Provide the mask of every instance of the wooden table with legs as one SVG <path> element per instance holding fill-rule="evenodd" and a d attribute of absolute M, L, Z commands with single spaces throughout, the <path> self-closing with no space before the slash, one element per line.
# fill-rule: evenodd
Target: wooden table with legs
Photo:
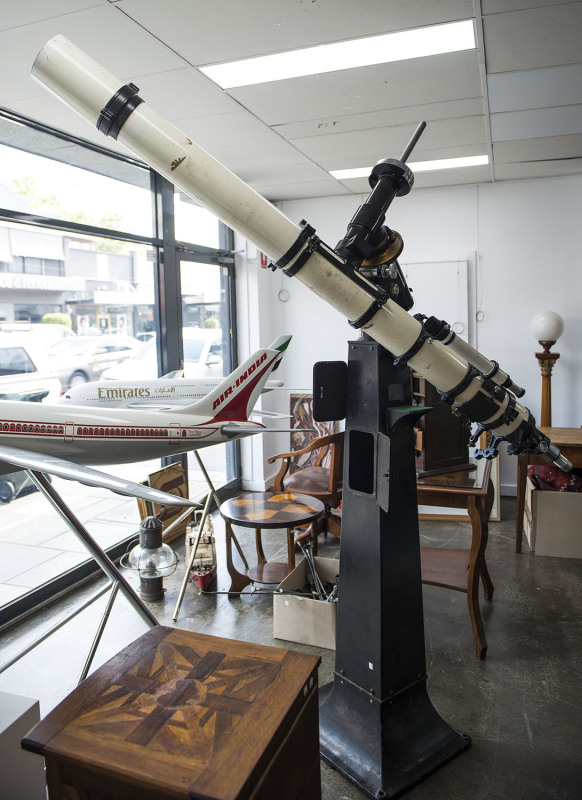
<path fill-rule="evenodd" d="M 271 584 L 279 584 L 295 566 L 295 543 L 293 529 L 310 524 L 321 517 L 325 510 L 324 504 L 315 498 L 290 492 L 247 492 L 230 499 L 221 505 L 219 510 L 225 522 L 227 568 L 231 578 L 229 597 L 237 596 L 252 582 Z M 232 558 L 232 524 L 249 528 L 254 528 L 258 563 L 255 567 L 251 567 L 246 575 L 241 573 L 235 568 Z M 263 551 L 261 529 L 286 529 L 288 556 L 286 563 L 267 561 Z"/>
<path fill-rule="evenodd" d="M 565 428 L 541 427 L 540 429 L 560 450 L 562 455 L 570 461 L 575 468 L 582 468 L 582 428 Z M 549 462 L 541 457 L 530 454 L 526 454 L 518 456 L 517 473 L 517 497 L 516 520 L 516 542 L 515 547 L 516 553 L 520 553 L 522 547 L 524 507 L 528 465 L 532 464 L 549 466 Z"/>
<path fill-rule="evenodd" d="M 485 559 L 488 531 L 488 521 L 494 498 L 494 488 L 490 477 L 491 460 L 475 461 L 476 469 L 469 471 L 453 472 L 430 476 L 417 482 L 418 504 L 424 505 L 459 508 L 466 508 L 472 525 L 472 539 L 470 548 L 451 548 L 421 547 L 422 582 L 467 593 L 469 611 L 476 647 L 477 658 L 484 659 L 488 649 L 479 604 L 479 581 L 483 583 L 484 595 L 487 600 L 492 600 L 494 588 L 489 575 Z"/>

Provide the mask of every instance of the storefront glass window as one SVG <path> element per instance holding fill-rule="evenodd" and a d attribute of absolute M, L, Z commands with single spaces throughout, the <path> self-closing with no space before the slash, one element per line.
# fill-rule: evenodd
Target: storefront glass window
<path fill-rule="evenodd" d="M 207 247 L 219 248 L 219 227 L 217 218 L 210 212 L 182 193 L 176 191 L 174 197 L 175 224 L 176 240 L 193 243 Z"/>
<path fill-rule="evenodd" d="M 45 157 L 0 144 L 0 207 L 55 219 L 151 237 L 153 233 L 151 194 L 148 187 L 136 185 Z M 136 170 L 136 176 L 143 177 L 140 170 Z"/>
<path fill-rule="evenodd" d="M 0 380 L 0 400 L 57 401 L 61 393 L 91 381 L 157 377 L 160 334 L 155 303 L 162 281 L 156 281 L 160 248 L 173 246 L 154 224 L 153 209 L 161 205 L 163 193 L 155 194 L 151 171 L 137 162 L 85 146 L 78 140 L 67 142 L 65 136 L 21 124 L 15 134 L 0 108 L 0 348 L 6 348 Z M 0 471 L 0 625 L 60 592 L 86 575 L 92 567 L 87 551 L 23 471 Z M 173 317 L 177 321 L 182 311 L 184 329 L 215 330 L 221 335 L 204 356 L 204 364 L 220 365 L 222 374 L 231 368 L 230 270 L 217 264 L 182 263 L 184 301 Z M 100 546 L 116 558 L 138 530 L 140 518 L 137 500 L 53 477 L 53 485 Z M 220 222 L 199 206 L 176 193 L 174 208 L 164 210 L 167 219 L 175 214 L 175 240 L 186 242 L 213 262 L 212 248 L 219 248 Z M 162 467 L 159 460 L 99 467 L 103 471 L 140 483 Z M 212 475 L 217 489 L 234 476 L 232 443 L 213 456 Z M 185 361 L 201 361 L 187 334 L 183 337 Z M 205 489 L 191 473 L 191 496 Z M 166 308 L 176 304 L 175 298 L 161 298 Z M 35 368 L 22 370 L 23 358 Z"/>

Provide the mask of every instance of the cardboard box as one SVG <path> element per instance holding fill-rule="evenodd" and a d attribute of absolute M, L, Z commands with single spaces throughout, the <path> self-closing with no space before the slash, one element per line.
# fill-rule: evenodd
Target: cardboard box
<path fill-rule="evenodd" d="M 582 558 L 582 528 L 580 522 L 582 515 L 582 493 L 550 491 L 536 489 L 528 477 L 525 497 L 524 520 L 524 532 L 531 549 L 538 555 L 572 558 Z"/>
<path fill-rule="evenodd" d="M 335 650 L 337 614 L 337 602 L 327 602 L 289 594 L 275 594 L 273 598 L 273 626 L 275 638 Z M 307 583 L 307 575 L 308 567 L 304 558 L 293 571 L 277 587 L 284 590 L 301 590 Z M 339 560 L 335 559 L 315 557 L 314 560 L 318 574 L 324 584 L 336 582 L 335 578 L 339 573 Z"/>

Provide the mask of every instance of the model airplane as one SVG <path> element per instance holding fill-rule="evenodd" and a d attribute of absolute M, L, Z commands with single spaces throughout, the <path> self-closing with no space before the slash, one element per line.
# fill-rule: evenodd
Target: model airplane
<path fill-rule="evenodd" d="M 71 477 L 83 481 L 82 468 L 77 467 L 70 476 L 63 475 L 63 468 L 75 465 L 107 465 L 142 461 L 170 456 L 241 438 L 268 430 L 263 424 L 249 420 L 249 416 L 269 376 L 281 357 L 281 351 L 267 348 L 256 352 L 203 398 L 194 403 L 169 410 L 105 409 L 83 406 L 50 405 L 22 402 L 0 401 L 0 474 L 13 470 L 12 464 L 25 468 Z"/>
<path fill-rule="evenodd" d="M 162 378 L 145 380 L 106 380 L 89 382 L 72 387 L 63 394 L 57 402 L 67 405 L 94 406 L 101 408 L 169 409 L 173 407 L 188 405 L 205 397 L 208 393 L 216 388 L 222 379 L 217 377 L 186 379 L 179 372 Z M 291 340 L 292 336 L 280 336 L 267 349 L 279 351 L 280 355 L 273 367 L 272 371 L 276 370 Z M 282 386 L 282 382 L 268 380 L 261 391 L 269 391 Z M 279 418 L 284 416 L 273 412 L 253 411 L 253 414 Z M 258 351 L 251 358 L 258 359 L 263 351 Z"/>

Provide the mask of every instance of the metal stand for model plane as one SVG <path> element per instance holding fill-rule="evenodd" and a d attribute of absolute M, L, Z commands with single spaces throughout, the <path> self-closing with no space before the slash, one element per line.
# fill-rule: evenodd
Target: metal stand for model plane
<path fill-rule="evenodd" d="M 367 337 L 349 344 L 347 412 L 341 542 L 341 564 L 334 680 L 320 709 L 320 748 L 323 759 L 374 798 L 392 798 L 398 796 L 469 746 L 470 738 L 444 723 L 427 696 L 421 573 L 413 434 L 413 420 L 427 410 L 411 406 L 410 371 L 393 366 L 394 356 Z"/>
<path fill-rule="evenodd" d="M 183 599 L 190 577 L 190 575 L 197 552 L 204 526 L 213 499 L 218 509 L 220 503 L 219 498 L 200 456 L 197 451 L 193 451 L 209 489 L 205 502 L 201 519 L 198 528 L 197 536 L 191 549 L 189 560 L 187 565 L 172 619 L 175 623 L 178 617 Z M 248 563 L 238 541 L 235 536 L 233 540 L 246 568 L 248 568 Z M 181 517 L 176 523 L 176 524 L 183 518 Z"/>
<path fill-rule="evenodd" d="M 25 649 L 0 667 L 0 672 L 4 671 L 103 595 L 107 590 L 111 589 L 109 597 L 78 681 L 79 683 L 87 676 L 118 591 L 122 592 L 128 601 L 150 627 L 158 625 L 157 619 L 140 599 L 112 561 L 99 546 L 66 504 L 44 474 L 27 468 L 26 473 L 64 520 L 72 531 L 87 549 L 103 571 L 110 578 L 111 583 L 99 590 L 83 604 L 40 636 Z"/>

